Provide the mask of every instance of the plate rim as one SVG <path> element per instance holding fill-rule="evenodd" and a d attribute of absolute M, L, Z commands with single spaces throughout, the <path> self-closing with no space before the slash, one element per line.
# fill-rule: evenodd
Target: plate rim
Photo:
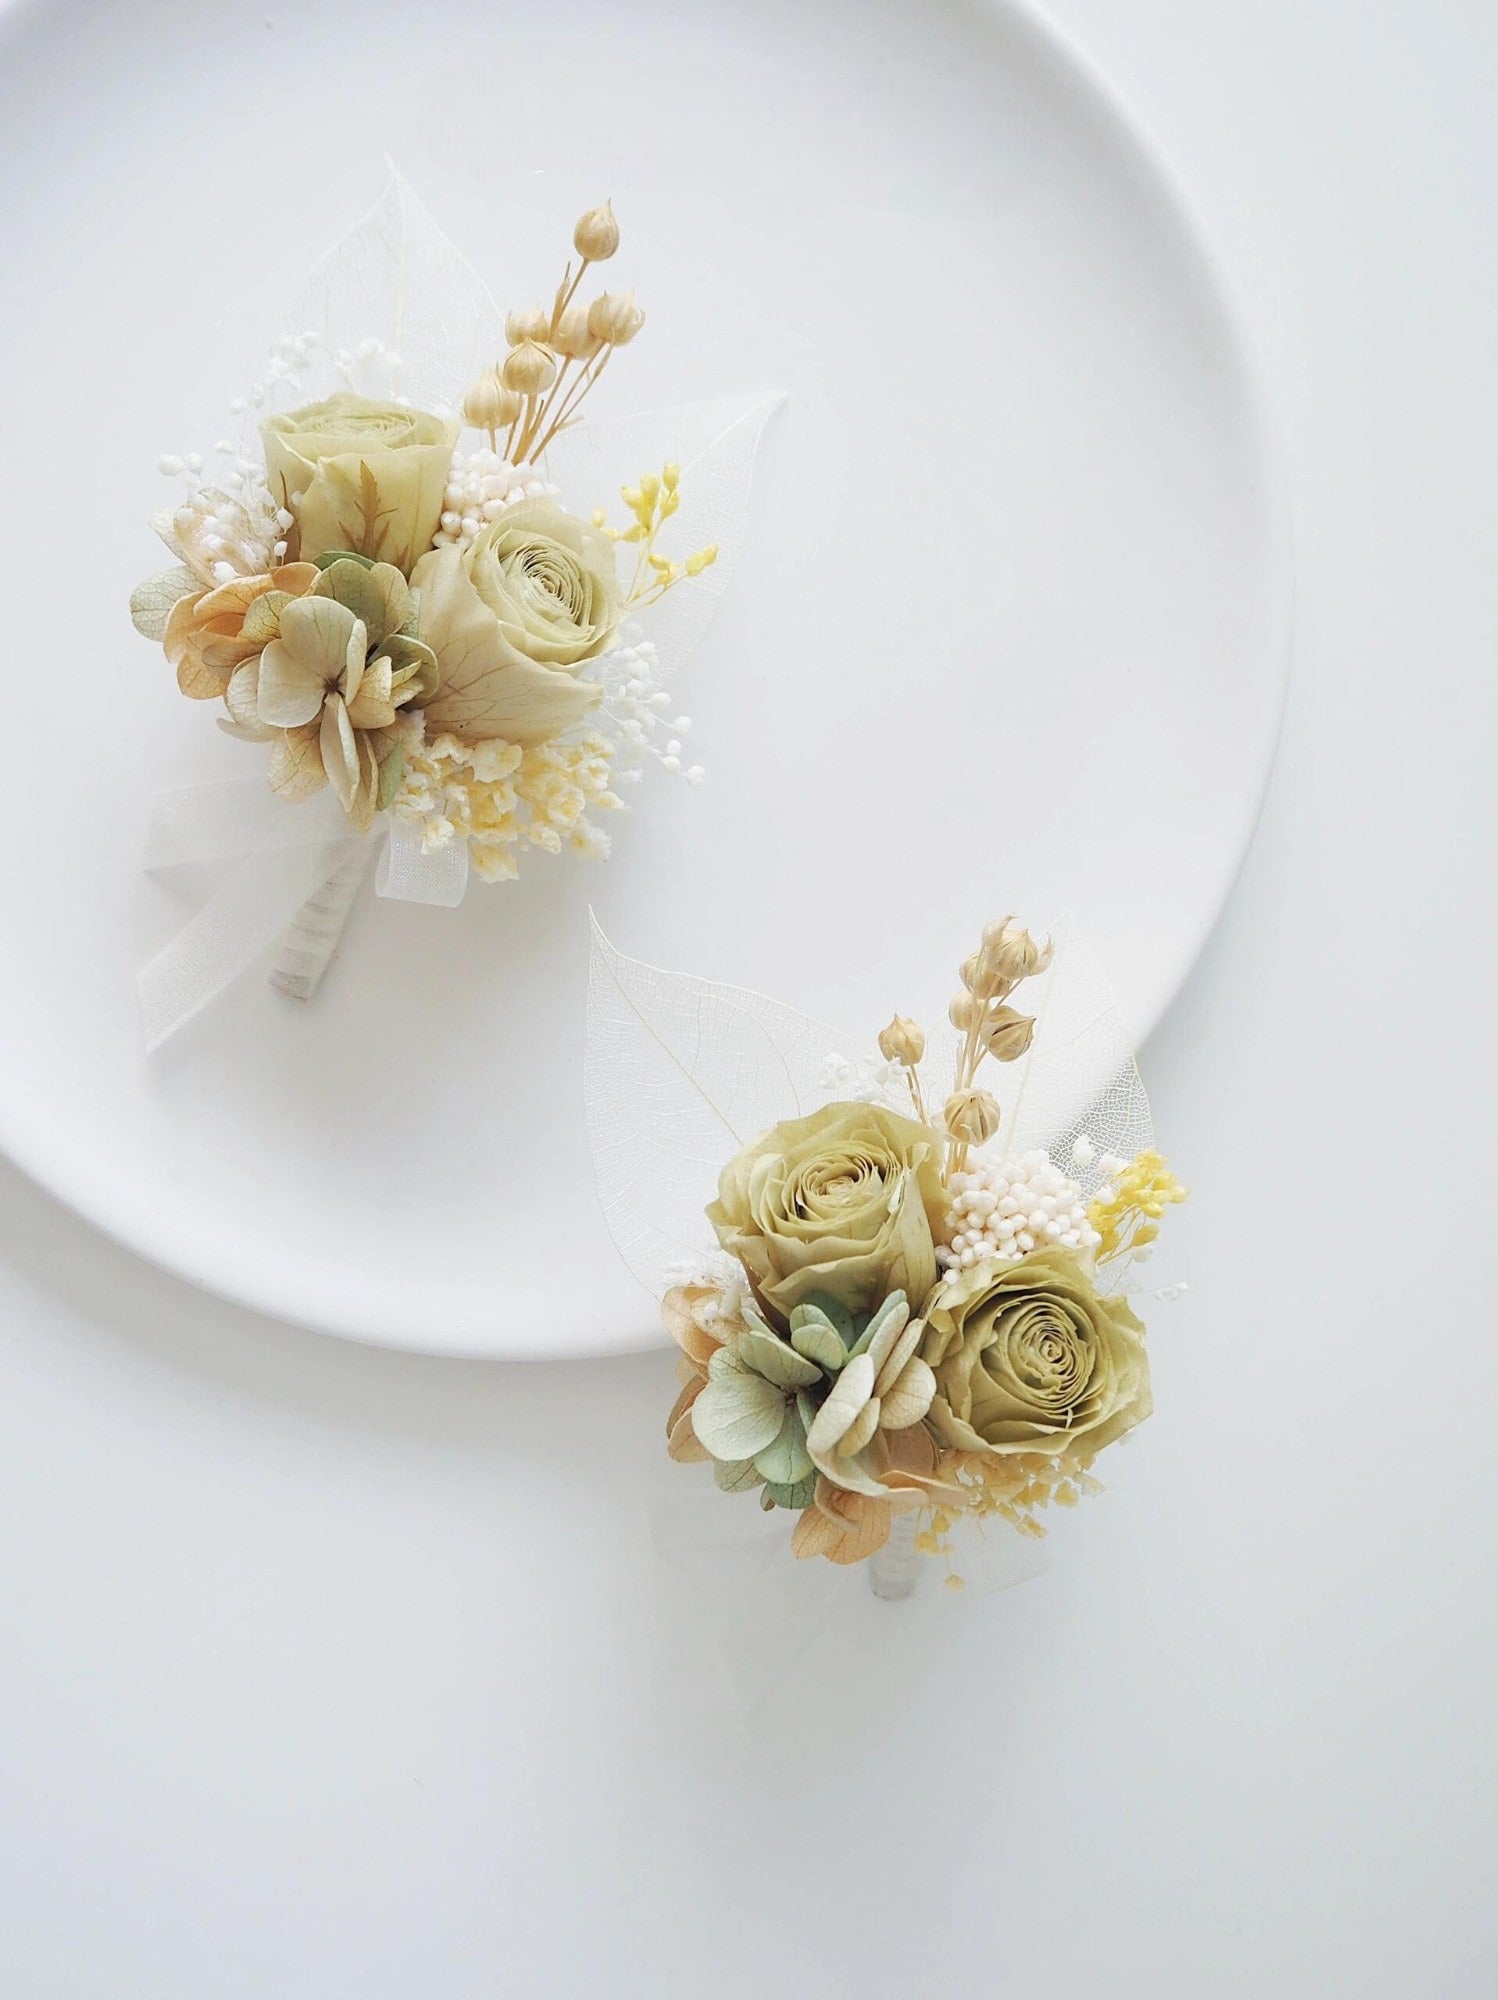
<path fill-rule="evenodd" d="M 1121 87 L 1075 36 L 1033 0 L 983 0 L 984 11 L 1005 20 L 1054 80 L 1144 170 L 1152 197 L 1194 262 L 1215 305 L 1245 419 L 1244 439 L 1263 493 L 1264 589 L 1267 631 L 1263 662 L 1270 705 L 1256 782 L 1245 795 L 1229 868 L 1171 967 L 1150 995 L 1137 1026 L 1142 1048 L 1186 986 L 1243 873 L 1277 760 L 1292 666 L 1296 580 L 1293 496 L 1288 457 L 1260 342 L 1237 281 L 1177 169 Z M 79 1199 L 62 1164 L 13 1130 L 5 1098 L 0 1095 L 0 1149 L 21 1174 L 86 1226 L 178 1282 L 265 1319 L 352 1344 L 450 1360 L 496 1362 L 601 1360 L 659 1351 L 669 1344 L 656 1329 L 602 1346 L 588 1339 L 527 1343 L 523 1337 L 509 1339 L 502 1351 L 458 1339 L 426 1340 L 411 1330 L 400 1336 L 308 1306 L 276 1300 L 273 1282 L 255 1292 L 240 1282 L 202 1275 L 185 1252 L 153 1240 L 133 1216 L 111 1219 L 99 1211 L 88 1191 Z M 63 7 L 54 0 L 0 0 L 0 35 Z"/>

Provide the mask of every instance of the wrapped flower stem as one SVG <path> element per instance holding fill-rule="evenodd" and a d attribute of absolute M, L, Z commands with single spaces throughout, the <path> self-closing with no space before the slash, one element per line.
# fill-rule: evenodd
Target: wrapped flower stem
<path fill-rule="evenodd" d="M 916 1545 L 916 1516 L 914 1512 L 902 1512 L 894 1515 L 888 1538 L 868 1561 L 870 1584 L 875 1595 L 886 1600 L 898 1600 L 909 1596 L 914 1590 L 919 1571 L 919 1555 Z"/>
<path fill-rule="evenodd" d="M 357 894 L 370 863 L 376 843 L 367 839 L 360 842 L 320 889 L 304 904 L 282 938 L 270 977 L 271 985 L 289 997 L 307 1001 L 315 995 L 345 928 Z"/>

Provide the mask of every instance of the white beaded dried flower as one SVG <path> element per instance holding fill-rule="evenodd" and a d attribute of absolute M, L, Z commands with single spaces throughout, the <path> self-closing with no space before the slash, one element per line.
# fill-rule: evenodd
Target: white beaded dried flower
<path fill-rule="evenodd" d="M 479 533 L 508 508 L 523 500 L 540 497 L 560 499 L 560 488 L 544 479 L 536 467 L 513 465 L 486 447 L 468 453 L 454 452 L 439 526 L 433 546 L 467 548 Z"/>
<path fill-rule="evenodd" d="M 1082 1190 L 1043 1151 L 982 1163 L 951 1178 L 952 1203 L 947 1215 L 948 1243 L 937 1248 L 937 1260 L 946 1271 L 961 1270 L 989 1257 L 1013 1261 L 1034 1249 L 1053 1246 L 1079 1250 L 1095 1248 L 1101 1239 L 1088 1222 Z"/>

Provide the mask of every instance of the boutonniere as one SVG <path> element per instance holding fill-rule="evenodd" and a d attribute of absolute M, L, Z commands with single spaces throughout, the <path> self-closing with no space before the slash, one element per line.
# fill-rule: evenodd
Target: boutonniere
<path fill-rule="evenodd" d="M 133 593 L 136 629 L 160 645 L 182 695 L 217 712 L 220 729 L 245 746 L 247 777 L 161 796 L 153 813 L 147 867 L 236 860 L 225 886 L 140 974 L 149 1045 L 158 1045 L 273 945 L 275 984 L 301 999 L 315 992 L 366 872 L 377 857 L 379 894 L 446 906 L 460 901 L 470 877 L 504 883 L 536 852 L 608 856 L 608 824 L 648 768 L 701 781 L 671 682 L 703 631 L 734 562 L 759 435 L 779 397 L 759 394 L 622 421 L 602 416 L 647 319 L 633 292 L 602 281 L 621 247 L 620 228 L 608 203 L 578 218 L 560 281 L 542 302 L 503 309 L 400 181 L 303 288 L 268 364 L 230 407 L 230 427 L 213 452 L 161 459 L 179 494 L 152 522 L 174 559 Z"/>
<path fill-rule="evenodd" d="M 1043 940 L 1008 918 L 988 925 L 965 963 L 945 1021 L 930 1031 L 897 1014 L 866 1052 L 776 1001 L 627 961 L 595 931 L 588 1057 L 589 1114 L 603 1206 L 620 1252 L 660 1300 L 663 1323 L 680 1349 L 679 1392 L 666 1423 L 671 1458 L 709 1463 L 718 1487 L 786 1517 L 788 1554 L 846 1565 L 872 1560 L 884 1595 L 909 1589 L 920 1553 L 943 1559 L 960 1582 L 956 1532 L 965 1521 L 993 1521 L 1022 1536 L 1042 1535 L 1044 1511 L 1096 1490 L 1096 1461 L 1151 1414 L 1147 1330 L 1129 1294 L 1167 1211 L 1186 1195 L 1159 1152 L 1133 1053 L 1095 959 L 1066 926 Z"/>

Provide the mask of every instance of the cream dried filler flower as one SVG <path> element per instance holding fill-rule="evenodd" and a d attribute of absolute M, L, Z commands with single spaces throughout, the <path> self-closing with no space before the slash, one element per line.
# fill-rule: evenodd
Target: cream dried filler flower
<path fill-rule="evenodd" d="M 715 560 L 713 547 L 665 555 L 659 546 L 680 506 L 680 469 L 669 463 L 624 489 L 625 523 L 569 513 L 545 466 L 547 447 L 573 426 L 616 351 L 637 338 L 645 318 L 630 292 L 589 290 L 589 275 L 618 252 L 620 227 L 607 202 L 577 219 L 570 261 L 550 301 L 510 312 L 506 347 L 470 382 L 450 385 L 457 416 L 364 391 L 360 370 L 398 380 L 399 361 L 371 337 L 354 352 L 324 350 L 313 333 L 288 336 L 238 415 L 258 428 L 258 448 L 224 444 L 231 466 L 212 484 L 197 457 L 162 460 L 162 469 L 187 481 L 184 501 L 155 522 L 176 564 L 143 583 L 131 599 L 137 628 L 160 642 L 186 696 L 223 701 L 231 736 L 267 746 L 269 788 L 290 804 L 330 787 L 356 834 L 387 812 L 425 856 L 461 847 L 481 878 L 508 879 L 528 847 L 603 857 L 610 845 L 594 816 L 618 811 L 647 757 L 696 783 L 703 773 L 682 756 L 690 717 L 671 717 L 654 653 L 629 621 Z M 328 364 L 343 380 L 332 393 L 283 411 L 265 409 L 269 396 Z"/>
<path fill-rule="evenodd" d="M 1100 1162 L 1085 1135 L 1075 1140 L 1067 1164 L 1113 1172 L 1089 1200 L 1061 1163 L 1042 1151 L 1002 1152 L 1007 1113 L 982 1079 L 985 1063 L 1018 1064 L 1033 1048 L 1038 1022 L 1011 1003 L 1018 991 L 1051 970 L 1054 950 L 1008 918 L 986 928 L 949 1012 L 960 1037 L 951 1084 L 936 1116 L 920 1073 L 928 1039 L 915 1020 L 896 1014 L 877 1039 L 881 1056 L 904 1081 L 912 1116 L 869 1102 L 838 1102 L 774 1128 L 726 1164 L 708 1214 L 721 1247 L 718 1259 L 667 1291 L 662 1319 L 682 1350 L 682 1388 L 667 1425 L 673 1459 L 709 1458 L 725 1491 L 758 1490 L 762 1505 L 796 1513 L 792 1552 L 852 1564 L 880 1552 L 900 1517 L 915 1517 L 915 1546 L 944 1554 L 957 1517 L 992 1515 L 1038 1534 L 1037 1511 L 1096 1487 L 1088 1469 L 1099 1452 L 1135 1427 L 1151 1410 L 1144 1328 L 1117 1287 L 1121 1272 L 1151 1239 L 1165 1207 L 1185 1196 L 1157 1153 Z"/>

